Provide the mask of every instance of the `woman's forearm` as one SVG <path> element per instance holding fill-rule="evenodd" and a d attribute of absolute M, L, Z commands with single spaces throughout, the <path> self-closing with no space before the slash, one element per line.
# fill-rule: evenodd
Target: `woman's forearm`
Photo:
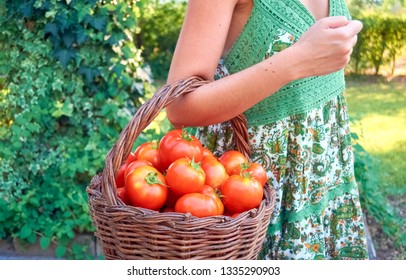
<path fill-rule="evenodd" d="M 167 108 L 167 115 L 169 120 L 175 127 L 190 126 L 205 126 L 226 121 L 245 111 L 254 105 L 270 95 L 288 83 L 303 76 L 300 55 L 293 47 L 285 50 L 251 67 L 239 72 L 209 83 L 199 88 L 193 92 L 179 98 Z"/>

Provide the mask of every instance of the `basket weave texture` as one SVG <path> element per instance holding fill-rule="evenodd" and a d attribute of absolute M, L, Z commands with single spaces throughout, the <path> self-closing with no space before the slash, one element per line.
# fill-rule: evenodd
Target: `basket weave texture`
<path fill-rule="evenodd" d="M 87 189 L 89 207 L 92 221 L 96 229 L 95 234 L 99 241 L 106 259 L 144 260 L 165 259 L 179 260 L 194 259 L 214 259 L 229 260 L 233 259 L 250 260 L 255 260 L 262 246 L 274 207 L 275 199 L 275 192 L 271 186 L 266 184 L 264 188 L 264 198 L 258 208 L 243 213 L 236 218 L 225 216 L 217 216 L 198 218 L 188 214 L 169 212 L 162 213 L 143 208 L 126 205 L 117 197 L 115 181 L 115 174 L 130 153 L 134 142 L 138 136 L 155 118 L 159 112 L 181 95 L 189 93 L 207 82 L 198 77 L 193 77 L 162 87 L 156 92 L 153 97 L 143 104 L 120 135 L 119 139 L 107 155 L 103 172 L 94 176 Z M 234 131 L 234 141 L 237 149 L 249 158 L 250 152 L 246 120 L 243 114 L 231 120 Z"/>

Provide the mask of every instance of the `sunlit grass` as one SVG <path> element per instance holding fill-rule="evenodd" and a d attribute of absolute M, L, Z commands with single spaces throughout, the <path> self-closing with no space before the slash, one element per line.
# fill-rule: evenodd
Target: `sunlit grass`
<path fill-rule="evenodd" d="M 351 82 L 347 84 L 347 99 L 349 108 L 349 112 L 353 121 L 351 129 L 360 137 L 359 142 L 366 151 L 378 160 L 376 169 L 379 173 L 380 183 L 383 192 L 389 194 L 406 193 L 406 85 L 403 83 L 379 83 L 357 82 Z"/>
<path fill-rule="evenodd" d="M 389 116 L 377 114 L 368 114 L 359 121 L 352 124 L 352 130 L 364 138 L 363 141 L 363 147 L 373 154 L 386 153 L 395 150 L 399 150 L 402 146 L 402 141 L 404 146 L 406 142 L 406 110 L 395 116 Z"/>

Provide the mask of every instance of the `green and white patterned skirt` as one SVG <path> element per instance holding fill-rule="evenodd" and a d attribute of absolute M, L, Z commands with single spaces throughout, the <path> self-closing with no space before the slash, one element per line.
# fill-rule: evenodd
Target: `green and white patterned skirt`
<path fill-rule="evenodd" d="M 343 93 L 319 107 L 304 114 L 293 115 L 269 124 L 249 128 L 250 142 L 254 161 L 260 163 L 266 168 L 270 183 L 276 190 L 276 205 L 259 259 L 368 259 L 367 246 L 357 185 L 354 176 L 354 163 L 346 102 Z M 197 136 L 216 156 L 234 147 L 232 141 L 232 129 L 228 122 L 221 124 L 198 128 Z"/>

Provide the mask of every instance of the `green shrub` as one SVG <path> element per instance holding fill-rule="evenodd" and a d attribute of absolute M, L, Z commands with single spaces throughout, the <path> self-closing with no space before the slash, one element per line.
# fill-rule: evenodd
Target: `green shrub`
<path fill-rule="evenodd" d="M 76 234 L 93 230 L 89 216 L 85 189 L 93 176 L 103 168 L 104 156 L 116 141 L 121 130 L 126 125 L 148 90 L 152 91 L 147 75 L 143 68 L 140 49 L 135 46 L 133 35 L 138 32 L 137 17 L 139 10 L 134 1 L 117 0 L 113 2 L 92 0 L 85 1 L 29 0 L 22 1 L 0 0 L 0 214 L 0 238 L 16 238 L 24 242 L 33 243 L 39 240 L 42 247 L 47 248 L 52 241 L 58 244 L 57 257 L 83 257 L 77 246 L 70 243 Z"/>
<path fill-rule="evenodd" d="M 400 215 L 389 202 L 382 191 L 381 187 L 379 165 L 378 159 L 367 152 L 359 143 L 359 137 L 356 133 L 352 133 L 352 139 L 353 143 L 355 160 L 354 163 L 354 170 L 359 190 L 361 204 L 364 210 L 380 224 L 384 233 L 393 241 L 394 246 L 401 249 L 405 244 L 405 233 L 402 231 L 403 221 Z"/>
<path fill-rule="evenodd" d="M 401 55 L 405 53 L 406 47 L 406 17 L 396 17 L 383 13 L 360 13 L 353 16 L 354 18 L 362 21 L 364 26 L 362 31 L 358 34 L 358 42 L 354 48 L 351 61 L 348 68 L 351 72 L 359 74 L 365 73 L 369 69 L 373 69 L 377 76 L 384 65 L 391 65 L 393 75 L 396 60 Z"/>
<path fill-rule="evenodd" d="M 154 1 L 145 0 L 140 2 L 144 4 L 140 17 L 139 24 L 141 28 L 141 32 L 137 36 L 139 45 L 143 50 L 142 55 L 150 67 L 154 79 L 161 80 L 166 80 L 173 54 L 181 28 L 186 6 L 186 1 L 174 1 L 161 3 Z"/>

